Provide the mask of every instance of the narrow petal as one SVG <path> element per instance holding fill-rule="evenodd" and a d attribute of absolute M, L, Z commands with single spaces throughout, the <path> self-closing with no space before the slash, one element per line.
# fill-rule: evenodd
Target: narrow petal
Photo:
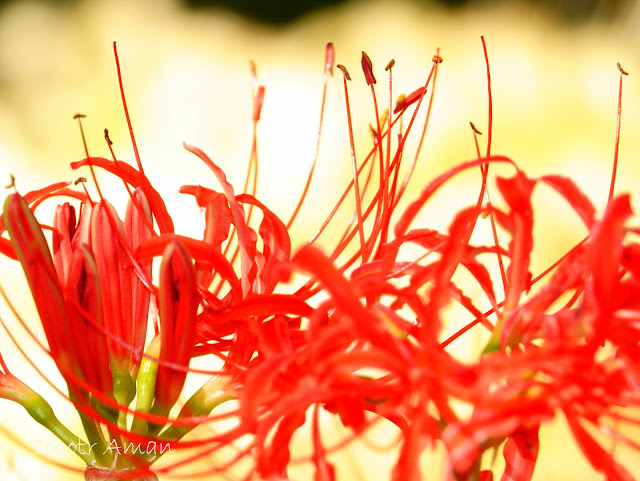
<path fill-rule="evenodd" d="M 241 256 L 241 264 L 242 276 L 241 281 L 243 294 L 246 295 L 251 291 L 251 287 L 257 274 L 257 268 L 255 260 L 256 254 L 256 241 L 257 237 L 255 233 L 246 223 L 244 210 L 236 199 L 233 187 L 227 180 L 226 176 L 222 169 L 218 166 L 200 149 L 184 143 L 184 148 L 200 158 L 209 168 L 213 172 L 221 186 L 229 204 L 231 211 L 234 226 L 236 227 Z"/>
<path fill-rule="evenodd" d="M 614 459 L 611 453 L 602 448 L 589 434 L 580 423 L 574 414 L 570 412 L 567 415 L 567 421 L 576 440 L 583 453 L 594 469 L 606 476 L 607 481 L 635 481 L 635 479 L 629 472 L 629 471 L 616 461 Z"/>
<path fill-rule="evenodd" d="M 136 275 L 130 274 L 131 278 L 131 321 L 128 326 L 129 332 L 126 337 L 132 340 L 133 348 L 131 363 L 131 369 L 135 372 L 139 366 L 144 347 L 148 322 L 150 299 L 151 294 Z M 137 249 L 142 243 L 151 238 L 153 234 L 151 230 L 153 219 L 149 203 L 140 187 L 134 191 L 133 196 L 128 203 L 124 221 L 124 232 L 126 241 L 133 251 Z M 149 260 L 139 263 L 147 279 L 152 280 L 152 262 Z"/>
<path fill-rule="evenodd" d="M 73 252 L 71 241 L 75 233 L 76 223 L 75 209 L 68 203 L 57 206 L 54 215 L 52 241 L 52 247 L 54 264 L 61 283 L 66 284 L 72 256 Z"/>
<path fill-rule="evenodd" d="M 151 185 L 141 173 L 133 167 L 125 162 L 120 161 L 116 162 L 100 157 L 89 157 L 78 162 L 71 163 L 71 166 L 74 170 L 86 165 L 90 165 L 100 167 L 115 175 L 135 188 L 141 186 L 150 204 L 151 208 L 161 233 L 170 233 L 174 232 L 174 226 L 165 204 L 161 196 Z"/>
<path fill-rule="evenodd" d="M 22 266 L 32 294 L 53 357 L 63 369 L 67 369 L 68 361 L 65 356 L 66 346 L 59 338 L 59 333 L 64 332 L 67 321 L 66 308 L 62 291 L 48 247 L 40 226 L 23 198 L 19 194 L 15 193 L 9 195 L 5 201 L 3 217 L 4 224 L 10 236 L 16 254 Z"/>
<path fill-rule="evenodd" d="M 109 349 L 118 367 L 114 369 L 119 372 L 129 368 L 129 361 L 131 354 L 125 345 L 131 345 L 132 340 L 129 336 L 132 310 L 131 305 L 132 274 L 130 269 L 125 268 L 127 260 L 119 238 L 124 238 L 123 226 L 114 208 L 104 200 L 99 202 L 94 206 L 91 217 L 90 235 L 91 239 L 91 248 L 95 258 L 103 292 L 106 329 L 116 338 L 109 340 Z M 118 236 L 114 229 L 119 231 Z"/>
<path fill-rule="evenodd" d="M 85 244 L 75 251 L 70 265 L 67 292 L 69 307 L 69 330 L 72 336 L 74 359 L 84 379 L 91 385 L 97 388 L 105 395 L 110 395 L 113 389 L 112 375 L 110 370 L 107 340 L 105 333 L 104 316 L 101 287 L 96 262 L 88 246 Z"/>
<path fill-rule="evenodd" d="M 471 160 L 460 164 L 448 170 L 428 183 L 421 192 L 417 199 L 412 202 L 405 210 L 394 228 L 395 238 L 402 237 L 408 230 L 410 225 L 422 208 L 441 187 L 452 178 L 465 170 L 492 162 L 505 162 L 516 166 L 510 158 L 502 156 L 492 156 L 484 158 Z"/>
<path fill-rule="evenodd" d="M 179 192 L 190 194 L 194 196 L 199 207 L 205 210 L 205 227 L 203 240 L 210 245 L 213 249 L 220 257 L 224 257 L 222 253 L 222 244 L 229 236 L 230 230 L 232 223 L 232 215 L 225 195 L 210 189 L 200 186 L 194 186 L 189 185 L 180 187 Z M 209 262 L 196 260 L 196 270 L 198 274 L 198 283 L 207 288 L 211 283 L 215 273 L 211 270 L 216 267 Z"/>
<path fill-rule="evenodd" d="M 586 270 L 589 277 L 586 290 L 586 301 L 592 305 L 595 316 L 593 328 L 593 341 L 598 345 L 602 345 L 606 338 L 612 312 L 614 307 L 613 302 L 619 278 L 619 271 L 623 255 L 622 241 L 624 234 L 624 223 L 633 213 L 631 207 L 629 193 L 615 198 L 609 204 L 602 220 L 593 230 L 591 242 L 587 248 L 586 257 Z"/>
<path fill-rule="evenodd" d="M 505 445 L 503 451 L 506 466 L 501 481 L 529 481 L 532 479 L 535 466 L 537 459 L 539 448 L 538 432 L 539 426 L 534 426 L 530 428 L 521 428 L 517 430 L 510 436 Z"/>
<path fill-rule="evenodd" d="M 159 278 L 159 314 L 161 343 L 160 356 L 161 360 L 188 367 L 194 343 L 197 312 L 199 301 L 197 292 L 196 275 L 188 250 L 175 238 L 172 242 L 168 243 L 161 262 Z M 159 366 L 156 387 L 156 401 L 159 412 L 167 412 L 177 400 L 182 390 L 187 372 L 170 368 L 166 366 Z"/>
<path fill-rule="evenodd" d="M 570 178 L 557 175 L 548 175 L 540 178 L 540 180 L 556 190 L 559 194 L 563 196 L 581 218 L 589 230 L 593 226 L 596 211 L 595 208 L 589 199 Z"/>
<path fill-rule="evenodd" d="M 143 261 L 152 257 L 156 257 L 162 255 L 169 244 L 176 239 L 187 248 L 192 257 L 201 262 L 207 262 L 211 263 L 223 279 L 227 280 L 235 297 L 239 299 L 242 298 L 242 292 L 240 286 L 240 281 L 237 277 L 233 267 L 220 251 L 205 242 L 180 235 L 164 234 L 150 239 L 139 246 L 135 254 L 137 258 Z"/>
<path fill-rule="evenodd" d="M 255 198 L 246 194 L 237 196 L 239 202 L 251 204 L 259 208 L 263 214 L 263 219 L 260 225 L 259 232 L 263 242 L 264 265 L 260 267 L 259 277 L 262 282 L 262 291 L 257 292 L 260 294 L 271 293 L 280 280 L 279 276 L 278 267 L 284 262 L 288 262 L 291 254 L 291 243 L 288 231 L 284 223 L 270 210 Z"/>
<path fill-rule="evenodd" d="M 522 294 L 529 288 L 530 275 L 529 271 L 530 255 L 533 248 L 533 209 L 531 203 L 531 194 L 536 182 L 529 179 L 519 171 L 514 177 L 508 179 L 504 178 L 497 178 L 496 183 L 504 198 L 511 210 L 510 215 L 514 228 L 509 246 L 509 252 L 511 261 L 507 270 L 508 284 L 504 311 L 506 316 L 516 308 Z"/>

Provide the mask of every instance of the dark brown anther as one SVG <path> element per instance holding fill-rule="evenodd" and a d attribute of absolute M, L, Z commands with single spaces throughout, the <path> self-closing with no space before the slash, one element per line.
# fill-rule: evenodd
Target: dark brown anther
<path fill-rule="evenodd" d="M 385 71 L 389 71 L 395 64 L 395 60 L 393 59 L 391 59 L 385 68 Z"/>
<path fill-rule="evenodd" d="M 622 68 L 620 63 L 618 61 L 617 66 L 617 67 L 621 74 L 628 76 L 629 75 L 627 71 L 626 71 Z"/>
<path fill-rule="evenodd" d="M 15 191 L 16 186 L 15 185 L 15 177 L 13 174 L 9 174 L 10 176 L 10 180 L 9 184 L 4 187 L 7 189 L 11 189 L 12 187 Z"/>
<path fill-rule="evenodd" d="M 443 58 L 438 54 L 437 54 L 432 57 L 432 61 L 437 64 L 441 63 L 443 62 Z"/>
<path fill-rule="evenodd" d="M 345 78 L 350 81 L 351 79 L 350 75 L 346 68 L 346 67 L 341 64 L 337 64 L 336 67 L 342 71 Z"/>
<path fill-rule="evenodd" d="M 476 127 L 473 122 L 469 121 L 470 125 L 475 134 L 482 135 L 482 131 L 481 133 Z"/>
<path fill-rule="evenodd" d="M 376 84 L 376 80 L 373 72 L 371 59 L 369 57 L 366 52 L 362 51 L 362 57 L 361 62 L 367 85 Z"/>
<path fill-rule="evenodd" d="M 375 144 L 376 143 L 377 145 L 378 135 L 378 134 L 372 124 L 368 124 L 369 128 L 370 134 L 373 138 Z"/>
<path fill-rule="evenodd" d="M 75 113 L 73 117 L 74 121 L 76 119 L 86 118 L 86 116 L 85 114 L 77 113 L 76 114 Z"/>
<path fill-rule="evenodd" d="M 104 130 L 104 135 L 105 139 L 110 147 L 113 143 L 110 139 L 108 130 L 106 127 Z"/>
<path fill-rule="evenodd" d="M 74 185 L 78 185 L 78 184 L 87 182 L 87 178 L 85 177 L 79 177 L 74 181 Z"/>

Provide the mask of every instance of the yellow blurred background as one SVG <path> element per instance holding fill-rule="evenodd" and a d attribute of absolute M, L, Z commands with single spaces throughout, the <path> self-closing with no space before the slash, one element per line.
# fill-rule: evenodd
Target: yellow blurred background
<path fill-rule="evenodd" d="M 314 155 L 323 77 L 325 43 L 334 42 L 337 62 L 348 66 L 354 80 L 350 86 L 355 133 L 361 145 L 370 146 L 368 124 L 375 121 L 370 96 L 360 69 L 361 50 L 367 50 L 378 75 L 378 96 L 387 99 L 383 68 L 394 57 L 394 95 L 423 86 L 437 47 L 443 56 L 430 128 L 413 184 L 415 189 L 443 170 L 476 155 L 469 120 L 487 135 L 486 73 L 480 35 L 487 40 L 493 85 L 494 115 L 492 152 L 511 156 L 529 176 L 556 173 L 572 177 L 601 209 L 607 197 L 614 147 L 619 73 L 617 61 L 631 74 L 624 81 L 618 190 L 636 193 L 640 180 L 637 158 L 640 151 L 640 55 L 640 8 L 634 1 L 612 22 L 596 17 L 568 23 L 534 2 L 473 2 L 465 8 L 448 9 L 432 3 L 356 1 L 310 13 L 294 22 L 278 26 L 263 24 L 221 9 L 188 9 L 176 0 L 91 0 L 76 2 L 17 1 L 0 8 L 0 182 L 8 183 L 11 172 L 21 193 L 60 180 L 74 180 L 68 163 L 85 157 L 74 113 L 88 114 L 84 126 L 91 155 L 108 156 L 102 130 L 107 126 L 118 157 L 134 162 L 122 110 L 111 43 L 117 41 L 130 113 L 145 170 L 166 200 L 179 231 L 197 235 L 201 232 L 200 216 L 191 199 L 177 193 L 178 186 L 191 183 L 217 184 L 204 166 L 182 148 L 182 141 L 199 146 L 221 165 L 234 185 L 241 186 L 251 146 L 251 79 L 248 60 L 255 60 L 266 94 L 259 130 L 260 177 L 257 196 L 282 218 L 288 218 Z M 298 245 L 312 234 L 347 181 L 351 170 L 341 77 L 330 82 L 317 174 L 307 202 L 292 231 Z M 540 191 L 534 199 L 538 210 L 533 275 L 583 236 L 580 223 L 557 198 Z M 540 462 L 534 480 L 601 480 L 584 460 L 561 422 L 544 428 Z M 79 479 L 80 475 L 56 470 L 4 437 L 0 436 L 0 480 Z M 341 479 L 385 479 L 393 458 L 354 445 L 347 450 Z M 478 185 L 478 177 L 466 179 L 439 196 L 422 219 L 441 229 Z M 18 355 L 2 330 L 0 348 L 8 364 L 55 404 L 61 419 L 75 419 L 72 408 L 55 394 Z M 0 401 L 0 421 L 26 442 L 50 439 L 16 406 Z M 16 300 L 24 286 L 15 265 L 2 260 L 0 282 Z M 22 333 L 18 336 L 51 378 L 61 382 L 45 357 Z M 441 458 L 426 456 L 425 479 L 441 479 Z M 33 307 L 21 296 L 17 308 L 30 321 Z M 640 476 L 640 463 L 627 454 L 628 467 Z M 11 326 L 17 326 L 4 306 L 1 314 Z M 58 460 L 75 463 L 69 454 L 55 453 Z M 104 179 L 104 188 L 122 188 Z M 303 471 L 292 479 L 308 479 Z"/>

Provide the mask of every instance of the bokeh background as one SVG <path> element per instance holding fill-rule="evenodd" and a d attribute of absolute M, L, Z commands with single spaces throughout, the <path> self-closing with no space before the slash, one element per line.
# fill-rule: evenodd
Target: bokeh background
<path fill-rule="evenodd" d="M 182 149 L 182 140 L 200 147 L 225 169 L 231 181 L 241 186 L 251 143 L 250 60 L 255 60 L 266 94 L 259 131 L 260 171 L 258 198 L 287 219 L 314 154 L 323 78 L 325 43 L 334 42 L 337 61 L 351 69 L 354 130 L 363 153 L 371 143 L 367 126 L 374 121 L 371 99 L 360 69 L 361 50 L 366 50 L 378 71 L 378 94 L 385 99 L 382 68 L 394 57 L 394 93 L 408 93 L 423 85 L 437 47 L 443 56 L 430 128 L 414 181 L 414 189 L 450 166 L 475 156 L 469 120 L 485 133 L 487 126 L 486 72 L 479 35 L 486 36 L 493 80 L 494 113 L 493 152 L 510 156 L 530 175 L 557 173 L 572 176 L 600 208 L 606 201 L 613 156 L 619 75 L 616 61 L 631 73 L 624 83 L 618 190 L 636 193 L 640 180 L 640 91 L 639 82 L 640 8 L 634 0 L 454 1 L 286 1 L 71 0 L 0 2 L 0 183 L 8 183 L 10 172 L 22 193 L 56 181 L 75 179 L 68 164 L 85 156 L 74 114 L 87 113 L 84 125 L 91 154 L 108 156 L 102 130 L 107 127 L 119 158 L 133 160 L 120 100 L 111 43 L 117 40 L 129 107 L 144 165 L 155 186 L 163 193 L 180 231 L 199 235 L 201 218 L 191 200 L 176 193 L 180 184 L 216 182 L 199 161 Z M 330 81 L 318 169 L 308 201 L 292 231 L 297 244 L 310 237 L 351 174 L 341 77 Z M 20 408 L 0 401 L 0 424 L 10 427 L 0 433 L 0 480 L 75 479 L 73 474 L 53 468 L 11 440 L 11 432 L 32 445 L 56 444 Z M 535 274 L 584 235 L 581 224 L 557 198 L 542 191 L 536 194 L 536 243 L 532 269 Z M 535 480 L 601 480 L 594 474 L 559 421 L 544 428 L 540 463 Z M 478 177 L 469 177 L 439 195 L 421 220 L 431 227 L 443 228 L 453 212 L 476 196 Z M 392 457 L 357 445 L 346 451 L 344 479 L 384 479 Z M 11 368 L 53 402 L 61 419 L 75 419 L 72 409 L 35 374 L 2 331 L 0 349 Z M 2 261 L 0 281 L 27 321 L 33 321 L 34 311 L 24 293 L 24 284 L 15 265 Z M 21 331 L 5 307 L 0 311 L 26 350 L 55 382 L 61 381 L 49 361 Z M 424 457 L 429 479 L 440 479 L 441 459 L 436 455 Z M 622 451 L 636 475 L 640 475 L 640 463 Z M 56 459 L 74 464 L 70 454 L 55 452 Z M 371 444 L 386 445 L 393 440 L 370 438 Z M 105 179 L 104 188 L 121 189 Z"/>

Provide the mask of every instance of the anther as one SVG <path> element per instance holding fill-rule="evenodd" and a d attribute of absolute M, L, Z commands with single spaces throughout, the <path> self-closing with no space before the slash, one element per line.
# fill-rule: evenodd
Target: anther
<path fill-rule="evenodd" d="M 10 180 L 9 184 L 4 187 L 7 189 L 11 189 L 11 188 L 15 189 L 16 188 L 15 183 L 15 177 L 13 174 L 9 174 L 10 176 Z"/>
<path fill-rule="evenodd" d="M 372 124 L 368 124 L 370 134 L 373 138 L 375 144 L 376 143 L 377 145 L 378 134 L 376 130 L 373 126 Z"/>
<path fill-rule="evenodd" d="M 113 143 L 110 138 L 109 135 L 108 129 L 106 127 L 104 130 L 104 135 L 105 139 L 110 147 Z"/>
<path fill-rule="evenodd" d="M 382 125 L 386 123 L 388 119 L 389 116 L 389 112 L 388 108 L 385 108 L 381 114 L 379 119 L 380 125 Z"/>
<path fill-rule="evenodd" d="M 362 51 L 362 57 L 361 62 L 367 85 L 376 84 L 376 80 L 373 71 L 371 59 L 369 57 L 366 52 Z"/>
<path fill-rule="evenodd" d="M 482 135 L 482 131 L 481 133 L 476 127 L 473 122 L 469 121 L 470 125 L 475 134 Z"/>
<path fill-rule="evenodd" d="M 385 71 L 389 71 L 395 64 L 395 60 L 393 59 L 391 59 L 385 68 Z"/>
<path fill-rule="evenodd" d="M 342 71 L 344 76 L 346 79 L 347 80 L 351 81 L 351 78 L 349 73 L 346 68 L 346 67 L 341 64 L 337 64 L 336 67 Z"/>
<path fill-rule="evenodd" d="M 333 75 L 333 71 L 334 61 L 335 57 L 333 43 L 329 42 L 326 47 L 325 60 L 325 72 L 329 72 L 332 77 Z"/>
<path fill-rule="evenodd" d="M 393 113 L 397 113 L 407 108 L 412 104 L 420 99 L 424 95 L 425 89 L 424 87 L 420 87 L 407 96 L 399 96 Z"/>
<path fill-rule="evenodd" d="M 255 95 L 253 109 L 253 113 L 252 117 L 253 121 L 258 122 L 260 119 L 261 114 L 261 110 L 263 105 L 265 90 L 264 85 L 259 85 L 257 91 Z"/>
<path fill-rule="evenodd" d="M 77 113 L 76 114 L 75 113 L 73 117 L 74 121 L 76 119 L 86 118 L 86 114 Z"/>
<path fill-rule="evenodd" d="M 437 54 L 432 57 L 432 61 L 437 64 L 441 63 L 443 62 L 443 58 L 438 54 Z"/>
<path fill-rule="evenodd" d="M 250 71 L 253 78 L 257 78 L 257 67 L 254 61 L 251 60 L 249 61 Z"/>
<path fill-rule="evenodd" d="M 74 181 L 74 185 L 78 185 L 78 184 L 87 182 L 87 178 L 85 177 L 79 177 Z"/>
<path fill-rule="evenodd" d="M 617 66 L 617 67 L 621 74 L 628 76 L 629 75 L 627 71 L 626 71 L 622 68 L 620 63 L 618 61 Z"/>

